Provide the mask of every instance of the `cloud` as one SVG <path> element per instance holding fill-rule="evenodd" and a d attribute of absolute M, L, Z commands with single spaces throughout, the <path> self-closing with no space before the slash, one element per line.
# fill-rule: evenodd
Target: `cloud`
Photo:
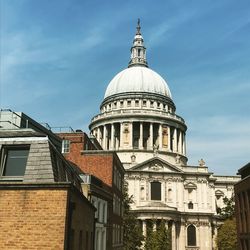
<path fill-rule="evenodd" d="M 200 158 L 204 158 L 209 168 L 217 173 L 224 174 L 233 174 L 237 172 L 237 169 L 241 167 L 238 162 L 242 162 L 242 165 L 248 161 L 247 157 L 250 151 L 250 146 L 249 142 L 250 138 L 250 117 L 232 116 L 214 116 L 212 117 L 205 117 L 198 119 L 193 119 L 189 125 L 190 130 L 188 134 L 188 143 L 187 147 L 191 164 L 197 164 L 197 162 Z"/>

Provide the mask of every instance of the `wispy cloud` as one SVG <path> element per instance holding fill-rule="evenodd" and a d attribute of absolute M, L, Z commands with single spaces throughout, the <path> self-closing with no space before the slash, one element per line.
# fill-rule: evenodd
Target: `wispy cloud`
<path fill-rule="evenodd" d="M 195 165 L 200 158 L 204 158 L 211 169 L 222 174 L 229 174 L 233 172 L 236 173 L 237 169 L 241 167 L 236 162 L 240 160 L 243 164 L 246 162 L 250 151 L 250 146 L 249 142 L 250 138 L 250 117 L 232 116 L 219 116 L 205 117 L 191 120 L 189 124 L 190 129 L 188 139 L 188 151 L 190 154 L 190 161 Z M 224 168 L 217 169 L 218 165 L 224 166 Z"/>

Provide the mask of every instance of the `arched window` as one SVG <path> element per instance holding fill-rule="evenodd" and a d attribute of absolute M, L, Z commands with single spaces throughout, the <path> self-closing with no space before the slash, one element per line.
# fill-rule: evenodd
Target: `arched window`
<path fill-rule="evenodd" d="M 190 224 L 187 228 L 187 236 L 188 246 L 196 246 L 196 230 L 195 226 L 191 224 L 191 226 Z"/>
<path fill-rule="evenodd" d="M 168 200 L 171 201 L 172 201 L 172 189 L 170 187 L 168 190 Z"/>
<path fill-rule="evenodd" d="M 151 200 L 161 200 L 161 183 L 157 181 L 153 181 L 152 183 L 151 181 Z"/>

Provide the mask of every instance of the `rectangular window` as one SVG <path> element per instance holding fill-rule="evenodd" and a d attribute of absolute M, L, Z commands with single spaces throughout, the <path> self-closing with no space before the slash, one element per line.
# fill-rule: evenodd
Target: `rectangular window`
<path fill-rule="evenodd" d="M 129 99 L 127 102 L 127 106 L 130 107 L 131 105 L 131 101 Z"/>
<path fill-rule="evenodd" d="M 17 177 L 24 176 L 25 171 L 29 152 L 29 147 L 30 146 L 24 145 L 16 147 L 17 146 L 11 146 L 3 147 L 1 155 L 1 176 L 8 177 Z"/>
<path fill-rule="evenodd" d="M 139 107 L 139 100 L 136 100 L 135 102 L 135 106 L 138 107 Z"/>
<path fill-rule="evenodd" d="M 63 140 L 62 143 L 62 153 L 69 153 L 70 149 L 70 141 L 68 140 Z"/>
<path fill-rule="evenodd" d="M 152 183 L 151 181 L 151 200 L 161 200 L 161 183 L 157 181 L 153 181 Z"/>
<path fill-rule="evenodd" d="M 146 100 L 143 100 L 143 107 L 146 107 L 146 103 L 147 104 Z"/>

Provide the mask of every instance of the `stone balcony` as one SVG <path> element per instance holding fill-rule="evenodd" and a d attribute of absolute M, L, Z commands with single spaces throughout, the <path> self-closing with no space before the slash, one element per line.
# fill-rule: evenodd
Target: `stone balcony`
<path fill-rule="evenodd" d="M 185 250 L 199 250 L 201 249 L 197 246 L 187 246 L 186 245 Z"/>
<path fill-rule="evenodd" d="M 111 117 L 115 118 L 116 116 L 119 117 L 129 115 L 145 116 L 147 115 L 160 117 L 164 118 L 168 118 L 173 120 L 178 121 L 185 124 L 185 123 L 184 119 L 179 116 L 175 114 L 170 113 L 162 110 L 148 109 L 118 109 L 120 110 L 115 110 L 107 111 L 103 113 L 97 115 L 93 117 L 91 121 L 92 123 L 100 119 Z"/>

